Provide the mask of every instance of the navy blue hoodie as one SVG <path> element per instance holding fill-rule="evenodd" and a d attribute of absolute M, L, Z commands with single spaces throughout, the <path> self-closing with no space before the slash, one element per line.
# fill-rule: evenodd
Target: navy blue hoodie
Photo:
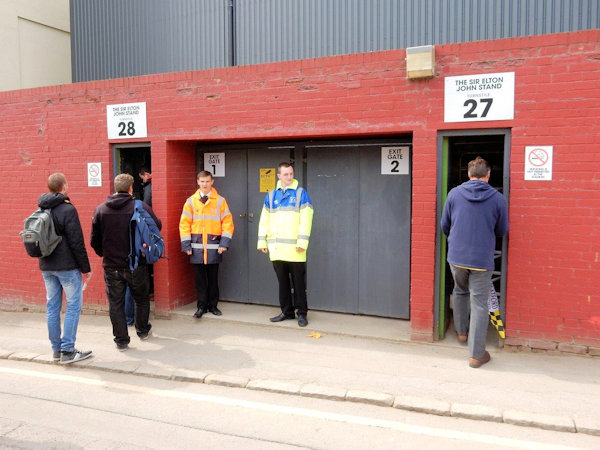
<path fill-rule="evenodd" d="M 470 180 L 451 190 L 447 197 L 442 216 L 441 223 L 442 230 L 448 237 L 448 249 L 447 260 L 450 264 L 473 268 L 490 270 L 494 270 L 494 253 L 496 241 L 496 236 L 504 236 L 508 231 L 508 215 L 506 199 L 497 190 L 484 181 L 478 180 Z"/>

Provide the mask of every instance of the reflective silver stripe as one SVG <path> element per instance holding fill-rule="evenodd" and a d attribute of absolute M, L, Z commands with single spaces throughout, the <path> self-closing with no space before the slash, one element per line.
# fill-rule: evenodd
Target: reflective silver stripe
<path fill-rule="evenodd" d="M 204 215 L 194 215 L 193 218 L 194 221 L 199 220 L 213 220 L 220 221 L 220 217 L 216 216 Z"/>
<path fill-rule="evenodd" d="M 183 236 L 185 237 L 181 237 L 181 242 L 187 241 L 191 241 L 191 237 L 189 236 Z"/>
<path fill-rule="evenodd" d="M 272 212 L 273 208 L 273 202 L 275 191 L 273 190 L 274 191 L 270 191 L 268 195 L 269 195 L 269 212 Z"/>
<path fill-rule="evenodd" d="M 232 238 L 232 234 L 223 232 L 222 235 L 222 237 L 230 238 L 230 239 Z"/>
<path fill-rule="evenodd" d="M 299 239 L 309 240 L 309 237 L 311 236 L 307 235 L 298 235 L 298 239 L 301 240 Z"/>
<path fill-rule="evenodd" d="M 222 219 L 228 215 L 231 214 L 230 211 L 231 210 L 226 210 L 221 214 L 220 219 Z"/>
<path fill-rule="evenodd" d="M 216 250 L 219 248 L 219 244 L 210 244 L 204 245 L 201 243 L 192 243 L 191 246 L 194 249 L 201 249 L 199 250 L 205 249 L 212 250 Z"/>
<path fill-rule="evenodd" d="M 298 211 L 300 208 L 301 198 L 303 189 L 302 187 L 298 187 L 296 191 L 296 203 L 295 207 Z"/>
<path fill-rule="evenodd" d="M 294 239 L 288 239 L 278 238 L 274 238 L 272 239 L 267 239 L 267 242 L 270 243 L 275 243 L 292 244 L 296 244 L 298 240 Z"/>
<path fill-rule="evenodd" d="M 193 212 L 194 208 L 192 197 L 189 197 L 187 200 L 187 202 L 190 206 Z"/>
<path fill-rule="evenodd" d="M 265 240 L 266 238 L 266 236 L 262 235 L 264 236 L 260 236 L 259 234 L 258 238 L 259 242 L 261 240 Z"/>
<path fill-rule="evenodd" d="M 193 214 L 190 212 L 184 210 L 182 213 L 183 216 L 192 217 L 193 219 Z"/>
<path fill-rule="evenodd" d="M 283 211 L 289 211 L 298 212 L 298 207 L 296 206 L 290 206 L 282 207 L 280 206 L 277 210 L 276 212 Z"/>
<path fill-rule="evenodd" d="M 219 211 L 221 206 L 223 202 L 223 197 L 219 196 L 217 204 L 217 211 Z"/>

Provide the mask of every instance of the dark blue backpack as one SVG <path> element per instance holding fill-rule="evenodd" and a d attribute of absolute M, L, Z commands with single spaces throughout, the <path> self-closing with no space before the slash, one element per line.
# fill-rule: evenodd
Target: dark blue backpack
<path fill-rule="evenodd" d="M 148 212 L 144 209 L 141 201 L 136 199 L 134 207 L 134 212 L 131 218 L 130 225 L 130 244 L 129 265 L 131 270 L 135 270 L 138 266 L 141 258 L 145 258 L 146 263 L 152 264 L 158 261 L 164 255 L 164 241 L 158 228 L 155 222 Z"/>

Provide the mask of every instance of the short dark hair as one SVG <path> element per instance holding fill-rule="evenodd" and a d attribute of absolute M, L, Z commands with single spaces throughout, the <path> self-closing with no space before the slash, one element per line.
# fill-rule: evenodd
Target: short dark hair
<path fill-rule="evenodd" d="M 478 155 L 476 158 L 468 163 L 468 176 L 476 178 L 483 178 L 487 176 L 491 171 L 491 167 L 489 163 Z"/>
<path fill-rule="evenodd" d="M 292 167 L 293 170 L 293 165 L 288 162 L 282 162 L 278 164 L 277 168 L 277 172 L 278 174 L 280 173 L 280 169 L 283 168 Z"/>
<path fill-rule="evenodd" d="M 129 189 L 133 186 L 134 180 L 133 176 L 127 173 L 123 173 L 116 176 L 114 180 L 114 188 L 117 193 L 129 193 Z"/>
<path fill-rule="evenodd" d="M 67 182 L 65 175 L 61 173 L 54 173 L 49 176 L 47 183 L 49 190 L 54 193 L 62 192 L 64 186 Z"/>
<path fill-rule="evenodd" d="M 139 175 L 142 175 L 147 174 L 145 173 L 152 174 L 151 173 L 150 169 L 146 166 L 141 166 L 138 172 Z"/>
<path fill-rule="evenodd" d="M 212 180 L 213 176 L 212 173 L 209 171 L 203 170 L 199 172 L 198 171 L 197 178 L 198 179 L 201 177 L 210 177 Z"/>

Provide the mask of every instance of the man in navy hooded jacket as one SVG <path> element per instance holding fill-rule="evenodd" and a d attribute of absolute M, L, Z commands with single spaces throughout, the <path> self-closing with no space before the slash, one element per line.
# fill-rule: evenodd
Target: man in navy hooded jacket
<path fill-rule="evenodd" d="M 454 323 L 459 340 L 468 340 L 470 354 L 469 365 L 474 368 L 480 367 L 491 359 L 485 348 L 488 325 L 488 306 L 487 302 L 494 263 L 494 254 L 497 236 L 504 236 L 508 231 L 508 215 L 506 198 L 488 183 L 490 176 L 490 164 L 480 157 L 468 162 L 468 181 L 456 187 L 449 192 L 442 216 L 441 223 L 442 230 L 448 238 L 448 250 L 447 259 L 454 279 L 453 302 Z M 469 321 L 469 300 L 471 311 Z"/>

